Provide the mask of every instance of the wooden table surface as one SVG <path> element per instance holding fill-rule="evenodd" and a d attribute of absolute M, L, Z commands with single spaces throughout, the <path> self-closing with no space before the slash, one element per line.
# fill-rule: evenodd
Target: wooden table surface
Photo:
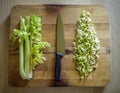
<path fill-rule="evenodd" d="M 115 1 L 110 0 L 106 0 L 106 2 L 103 0 L 87 0 L 86 2 L 83 0 L 69 0 L 69 2 L 66 0 L 36 0 L 36 2 L 31 0 L 19 0 L 21 1 L 13 0 L 0 0 L 0 93 L 23 93 L 21 92 L 30 93 L 57 93 L 79 93 L 120 93 L 120 87 L 119 89 L 120 83 L 120 73 L 119 69 L 120 65 L 119 59 L 120 60 L 119 54 L 120 52 L 119 48 L 120 48 L 119 38 L 120 32 L 120 20 L 119 22 L 120 16 L 120 11 L 119 13 L 120 5 L 119 7 L 120 1 L 118 0 L 113 0 Z M 52 87 L 48 88 L 20 88 L 10 87 L 8 84 L 8 65 L 8 49 L 9 31 L 9 21 L 10 23 L 9 16 L 11 8 L 15 5 L 35 5 L 46 4 L 50 4 L 48 3 L 57 4 L 94 4 L 94 3 L 101 4 L 106 4 L 108 8 L 109 12 L 110 24 L 111 42 L 111 74 L 110 72 L 111 77 L 110 82 L 107 86 L 103 88 L 99 87 L 66 87 L 56 88 Z"/>

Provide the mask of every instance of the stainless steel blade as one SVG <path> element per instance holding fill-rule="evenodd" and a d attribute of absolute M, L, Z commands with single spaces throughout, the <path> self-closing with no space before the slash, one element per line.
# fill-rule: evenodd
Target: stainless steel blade
<path fill-rule="evenodd" d="M 63 55 L 65 54 L 65 44 L 64 35 L 64 31 L 62 19 L 60 14 L 58 14 L 57 21 L 57 36 L 56 34 L 57 38 L 56 44 L 57 42 L 56 46 L 57 45 L 56 49 L 57 47 L 57 52 Z"/>

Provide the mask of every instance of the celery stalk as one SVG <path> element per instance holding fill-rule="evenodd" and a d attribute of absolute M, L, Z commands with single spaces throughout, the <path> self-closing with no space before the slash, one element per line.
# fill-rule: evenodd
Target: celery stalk
<path fill-rule="evenodd" d="M 25 40 L 25 73 L 27 73 L 27 75 L 30 79 L 31 78 L 33 77 L 29 77 L 30 65 L 30 48 L 28 36 Z"/>
<path fill-rule="evenodd" d="M 11 41 L 14 43 L 18 38 L 19 42 L 19 72 L 22 79 L 28 79 L 28 80 L 32 78 L 33 74 L 32 75 L 32 70 L 40 63 L 44 63 L 44 62 L 46 59 L 43 54 L 43 52 L 42 52 L 44 48 L 49 47 L 50 47 L 50 44 L 48 42 L 44 42 L 42 41 L 42 37 L 41 33 L 42 29 L 41 17 L 40 17 L 36 15 L 31 15 L 33 16 L 27 16 L 26 18 L 20 17 L 20 30 L 16 29 L 14 29 L 12 34 L 11 37 Z"/>
<path fill-rule="evenodd" d="M 24 67 L 24 43 L 22 39 L 19 44 L 19 62 L 20 60 L 19 65 L 19 71 L 20 75 L 22 78 L 23 79 L 27 79 L 26 72 L 25 74 Z"/>

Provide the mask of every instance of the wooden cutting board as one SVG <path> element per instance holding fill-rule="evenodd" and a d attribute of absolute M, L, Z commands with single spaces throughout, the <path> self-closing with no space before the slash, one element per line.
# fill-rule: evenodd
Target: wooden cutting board
<path fill-rule="evenodd" d="M 62 17 L 64 26 L 65 38 L 65 45 L 66 49 L 71 51 L 73 50 L 73 46 L 72 42 L 74 41 L 75 31 L 77 19 L 78 19 L 82 11 L 82 10 L 86 10 L 90 11 L 92 20 L 95 25 L 95 28 L 98 34 L 99 40 L 100 38 L 100 43 L 101 47 L 99 52 L 97 53 L 100 55 L 100 59 L 98 61 L 98 68 L 94 71 L 84 80 L 80 81 L 80 77 L 78 71 L 76 71 L 75 66 L 75 61 L 72 52 L 66 54 L 62 60 L 62 65 L 61 78 L 65 84 L 66 83 L 69 86 L 104 86 L 108 84 L 110 77 L 110 43 L 109 26 L 108 13 L 105 6 L 99 5 L 70 5 L 65 6 L 45 5 L 41 5 L 43 6 L 37 5 L 17 5 L 12 8 L 10 16 L 10 33 L 14 28 L 18 27 L 19 21 L 19 16 L 23 16 L 24 17 L 28 15 L 36 14 L 42 16 L 43 30 L 42 34 L 43 36 L 43 40 L 46 41 L 50 42 L 51 46 L 51 48 L 49 48 L 45 54 L 45 55 L 47 59 L 46 63 L 41 65 L 37 66 L 33 73 L 33 79 L 31 80 L 22 80 L 19 75 L 18 69 L 19 57 L 18 52 L 19 48 L 17 43 L 13 46 L 9 45 L 9 59 L 8 68 L 9 66 L 8 75 L 8 81 L 9 85 L 16 87 L 30 87 L 53 86 L 54 82 L 55 58 L 56 59 L 55 55 L 55 51 L 56 43 L 55 45 L 56 35 L 56 29 L 55 31 L 56 26 L 56 22 L 57 12 L 59 11 Z"/>

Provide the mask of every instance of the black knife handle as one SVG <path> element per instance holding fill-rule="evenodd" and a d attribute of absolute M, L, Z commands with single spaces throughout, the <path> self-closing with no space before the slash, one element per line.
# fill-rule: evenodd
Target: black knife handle
<path fill-rule="evenodd" d="M 60 77 L 61 73 L 61 60 L 63 57 L 63 55 L 59 53 L 56 53 L 56 60 L 55 73 L 55 80 L 56 82 L 60 82 L 61 81 Z"/>

